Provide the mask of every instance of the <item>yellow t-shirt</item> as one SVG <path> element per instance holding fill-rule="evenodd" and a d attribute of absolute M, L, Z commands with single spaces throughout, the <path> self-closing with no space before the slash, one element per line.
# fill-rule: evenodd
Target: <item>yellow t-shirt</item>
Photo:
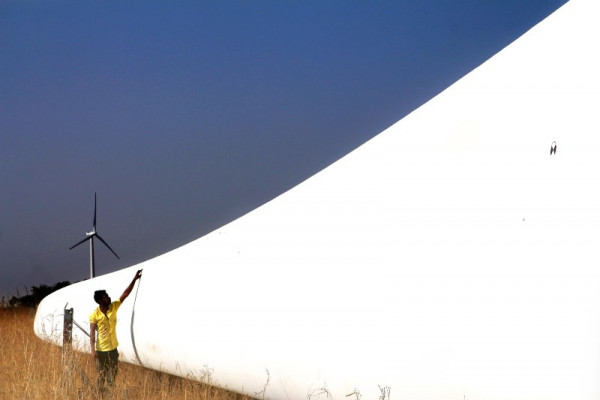
<path fill-rule="evenodd" d="M 117 319 L 117 311 L 121 304 L 120 298 L 110 304 L 106 315 L 101 311 L 99 306 L 90 316 L 89 319 L 90 324 L 96 324 L 97 327 L 96 332 L 96 351 L 110 351 L 116 349 L 118 346 L 116 331 Z"/>

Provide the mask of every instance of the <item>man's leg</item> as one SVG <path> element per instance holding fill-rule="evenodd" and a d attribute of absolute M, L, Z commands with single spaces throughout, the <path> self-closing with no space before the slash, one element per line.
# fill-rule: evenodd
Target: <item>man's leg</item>
<path fill-rule="evenodd" d="M 108 358 L 108 365 L 106 377 L 106 380 L 109 387 L 114 387 L 115 383 L 116 376 L 118 371 L 118 360 L 119 354 L 117 349 L 107 352 Z"/>
<path fill-rule="evenodd" d="M 96 354 L 97 354 L 96 363 L 96 368 L 98 373 L 97 386 L 98 392 L 102 392 L 104 388 L 105 381 L 107 377 L 108 369 L 108 363 L 109 361 L 108 352 L 97 351 Z"/>

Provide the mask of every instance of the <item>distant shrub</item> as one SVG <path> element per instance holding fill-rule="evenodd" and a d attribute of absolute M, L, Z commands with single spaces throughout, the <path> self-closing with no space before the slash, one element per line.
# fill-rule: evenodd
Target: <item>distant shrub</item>
<path fill-rule="evenodd" d="M 31 286 L 31 292 L 23 296 L 16 295 L 11 297 L 8 301 L 8 307 L 19 307 L 34 308 L 47 296 L 55 291 L 56 291 L 70 285 L 70 282 L 66 281 L 62 281 L 50 286 L 45 284 L 42 284 L 38 286 Z M 5 308 L 6 304 L 3 297 L 3 305 Z"/>

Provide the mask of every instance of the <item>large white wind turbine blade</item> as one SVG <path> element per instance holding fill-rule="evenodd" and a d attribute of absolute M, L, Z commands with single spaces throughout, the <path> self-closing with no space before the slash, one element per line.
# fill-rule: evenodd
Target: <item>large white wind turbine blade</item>
<path fill-rule="evenodd" d="M 600 4 L 595 0 L 572 0 L 495 56 L 410 115 L 336 163 L 267 204 L 200 239 L 136 266 L 67 287 L 47 297 L 38 307 L 34 331 L 44 339 L 60 338 L 64 303 L 75 309 L 75 320 L 82 326 L 95 306 L 91 295 L 99 288 L 118 296 L 140 267 L 144 269 L 142 282 L 120 310 L 118 332 L 122 359 L 198 380 L 210 374 L 213 384 L 265 399 L 378 399 L 388 391 L 396 399 L 600 399 L 600 254 L 597 250 L 600 233 L 600 119 L 597 111 L 600 104 Z M 83 352 L 88 350 L 88 338 L 76 330 L 74 336 Z"/>

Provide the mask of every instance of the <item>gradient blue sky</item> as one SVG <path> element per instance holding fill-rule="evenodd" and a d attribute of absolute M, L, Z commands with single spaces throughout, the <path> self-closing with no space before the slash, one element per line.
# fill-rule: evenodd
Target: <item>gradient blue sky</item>
<path fill-rule="evenodd" d="M 185 244 L 246 213 L 317 172 L 406 115 L 511 42 L 564 3 L 564 0 L 294 1 L 118 1 L 0 0 L 0 296 L 25 292 L 25 286 L 85 279 L 89 275 L 88 245 L 68 251 L 92 226 L 94 192 L 98 193 L 98 231 L 122 259 L 118 260 L 100 244 L 96 244 L 96 270 L 99 275 L 138 263 Z"/>

